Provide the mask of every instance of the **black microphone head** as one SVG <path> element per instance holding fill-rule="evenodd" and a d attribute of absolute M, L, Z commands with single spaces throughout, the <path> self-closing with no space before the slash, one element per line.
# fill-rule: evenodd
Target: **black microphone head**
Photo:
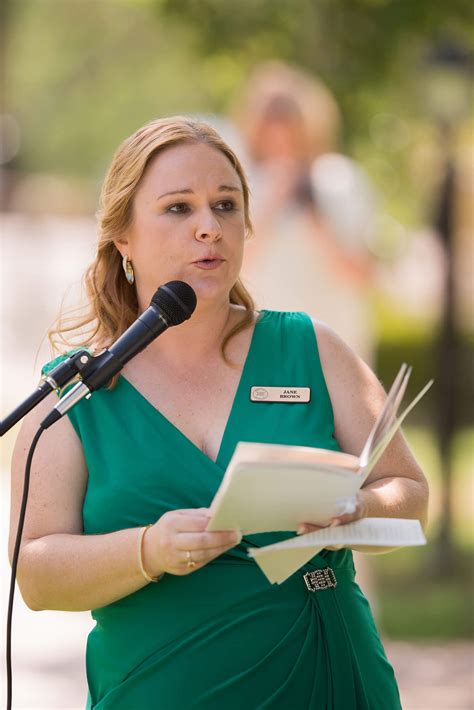
<path fill-rule="evenodd" d="M 177 325 L 190 318 L 196 307 L 197 301 L 195 292 L 191 286 L 183 281 L 176 280 L 168 282 L 157 289 L 152 299 L 152 304 L 156 305 L 163 313 L 170 326 Z"/>

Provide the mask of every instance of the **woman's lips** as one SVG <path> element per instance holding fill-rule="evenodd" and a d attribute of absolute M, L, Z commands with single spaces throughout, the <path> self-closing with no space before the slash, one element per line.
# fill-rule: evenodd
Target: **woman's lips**
<path fill-rule="evenodd" d="M 192 263 L 200 269 L 210 270 L 218 268 L 224 261 L 223 259 L 219 259 L 211 259 L 196 261 Z"/>

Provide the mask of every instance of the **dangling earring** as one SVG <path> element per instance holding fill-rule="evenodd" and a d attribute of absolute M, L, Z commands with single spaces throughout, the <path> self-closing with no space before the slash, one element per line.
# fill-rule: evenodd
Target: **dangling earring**
<path fill-rule="evenodd" d="M 130 285 L 133 285 L 135 279 L 134 276 L 134 272 L 131 260 L 129 259 L 127 255 L 123 255 L 122 266 L 127 280 Z"/>

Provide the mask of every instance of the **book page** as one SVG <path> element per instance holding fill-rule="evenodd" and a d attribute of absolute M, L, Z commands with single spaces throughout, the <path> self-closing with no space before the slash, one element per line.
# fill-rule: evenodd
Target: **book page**
<path fill-rule="evenodd" d="M 366 469 L 368 462 L 371 457 L 372 453 L 377 447 L 381 438 L 393 422 L 395 416 L 406 389 L 411 370 L 405 363 L 403 363 L 388 393 L 384 404 L 375 422 L 360 456 L 360 465 L 361 469 Z"/>
<path fill-rule="evenodd" d="M 360 461 L 356 456 L 338 451 L 313 447 L 278 444 L 272 444 L 248 442 L 239 442 L 235 450 L 228 467 L 230 470 L 243 463 L 287 463 L 313 466 L 321 464 L 328 465 L 343 469 L 356 470 Z"/>
<path fill-rule="evenodd" d="M 269 580 L 274 583 L 280 583 L 296 571 L 321 550 L 330 545 L 360 545 L 390 547 L 396 547 L 427 544 L 419 521 L 415 520 L 388 518 L 366 518 L 342 526 L 330 527 L 260 548 L 252 548 L 248 550 L 249 556 L 253 557 Z"/>
<path fill-rule="evenodd" d="M 378 442 L 370 453 L 367 463 L 363 466 L 359 472 L 364 481 L 376 464 L 389 444 L 395 434 L 401 426 L 404 420 L 414 407 L 431 387 L 434 381 L 430 380 L 413 400 L 406 408 L 399 417 L 394 420 L 388 428 L 380 437 Z"/>
<path fill-rule="evenodd" d="M 224 488 L 219 489 L 210 507 L 211 519 L 206 530 L 240 530 L 244 535 L 262 532 L 295 531 L 301 523 L 327 524 L 331 517 L 353 511 L 355 507 L 355 497 L 362 479 L 353 471 L 347 471 L 321 465 L 305 466 L 287 463 L 266 465 L 262 463 L 244 465 L 235 469 L 232 477 Z"/>

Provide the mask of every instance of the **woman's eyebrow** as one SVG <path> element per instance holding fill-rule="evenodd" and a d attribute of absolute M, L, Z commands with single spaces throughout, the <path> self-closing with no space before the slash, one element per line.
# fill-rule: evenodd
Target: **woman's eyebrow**
<path fill-rule="evenodd" d="M 183 188 L 176 190 L 170 191 L 162 194 L 156 198 L 158 200 L 164 197 L 172 195 L 183 194 L 194 194 L 193 190 L 189 188 Z M 220 185 L 217 192 L 242 192 L 242 188 L 234 186 L 224 185 Z"/>
<path fill-rule="evenodd" d="M 226 191 L 235 192 L 242 192 L 242 188 L 240 187 L 235 186 L 221 185 L 218 189 L 218 191 L 222 192 Z"/>

